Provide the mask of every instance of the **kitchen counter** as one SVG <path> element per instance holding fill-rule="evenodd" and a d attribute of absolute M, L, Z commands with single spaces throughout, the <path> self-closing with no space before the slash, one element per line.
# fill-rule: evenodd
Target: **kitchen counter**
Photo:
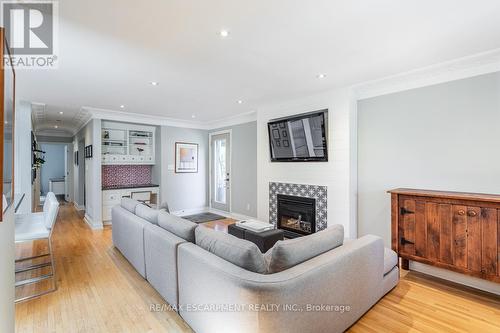
<path fill-rule="evenodd" d="M 127 189 L 142 188 L 159 187 L 159 185 L 157 184 L 145 184 L 133 185 L 129 184 L 127 185 L 116 185 L 106 186 L 102 186 L 102 190 L 110 190 Z"/>

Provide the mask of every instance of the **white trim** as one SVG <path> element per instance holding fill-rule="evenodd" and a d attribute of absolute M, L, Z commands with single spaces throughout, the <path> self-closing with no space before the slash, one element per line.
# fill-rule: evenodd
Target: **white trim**
<path fill-rule="evenodd" d="M 232 203 L 233 199 L 232 182 L 233 169 L 232 160 L 232 151 L 233 147 L 232 136 L 232 129 L 226 129 L 228 130 L 223 130 L 209 133 L 209 208 L 213 208 L 212 205 L 212 137 L 218 135 L 225 134 L 229 134 L 229 144 L 230 148 L 229 152 L 230 174 L 229 190 L 230 194 L 229 199 L 229 213 L 233 212 L 232 211 Z"/>
<path fill-rule="evenodd" d="M 76 210 L 80 211 L 85 210 L 85 206 L 84 205 L 80 205 L 78 204 L 74 201 L 72 201 L 73 204 Z"/>
<path fill-rule="evenodd" d="M 103 225 L 102 223 L 96 224 L 89 215 L 85 214 L 84 219 L 84 220 L 89 226 L 92 230 L 98 230 L 103 229 Z"/>
<path fill-rule="evenodd" d="M 73 133 L 74 133 L 73 136 L 74 137 L 90 122 L 93 118 L 91 114 L 90 113 L 88 119 L 84 122 L 77 128 L 76 129 Z M 86 109 L 82 108 L 80 109 L 84 110 Z"/>
<path fill-rule="evenodd" d="M 477 289 L 489 292 L 490 293 L 500 295 L 500 290 L 497 283 L 470 276 L 464 274 L 441 268 L 424 264 L 418 262 L 410 261 L 410 270 L 417 271 L 429 275 L 433 276 L 456 283 L 468 286 Z"/>
<path fill-rule="evenodd" d="M 168 126 L 188 128 L 199 129 L 205 129 L 203 123 L 188 121 L 166 117 L 143 114 L 128 112 L 118 111 L 88 107 L 82 107 L 86 110 L 91 114 L 93 118 L 112 121 L 127 122 L 144 124 Z"/>
<path fill-rule="evenodd" d="M 209 208 L 207 207 L 201 207 L 197 208 L 183 209 L 179 210 L 170 212 L 170 214 L 182 217 L 183 216 L 191 215 L 200 213 L 207 212 Z"/>
<path fill-rule="evenodd" d="M 90 119 L 98 119 L 123 122 L 137 123 L 142 124 L 168 126 L 186 128 L 210 130 L 240 124 L 256 121 L 256 112 L 254 111 L 241 114 L 218 120 L 206 122 L 185 120 L 167 117 L 112 110 L 83 106 L 82 110 L 88 111 L 91 116 Z M 76 133 L 88 123 L 88 120 L 84 125 L 79 128 Z"/>
<path fill-rule="evenodd" d="M 378 79 L 361 83 L 353 86 L 353 88 L 358 100 L 370 98 L 378 96 L 442 83 L 466 78 L 495 72 L 500 71 L 500 49 L 496 49 L 489 51 L 456 59 L 417 69 Z"/>
<path fill-rule="evenodd" d="M 253 111 L 250 112 L 241 114 L 234 116 L 213 121 L 208 122 L 207 126 L 206 124 L 208 130 L 212 130 L 227 127 L 256 121 L 257 119 L 257 112 Z"/>
<path fill-rule="evenodd" d="M 231 212 L 227 212 L 213 208 L 208 208 L 208 212 L 224 216 L 224 217 L 229 218 L 236 220 L 255 220 L 258 218 L 254 217 L 253 217 L 242 214 Z"/>
<path fill-rule="evenodd" d="M 258 218 L 249 216 L 242 214 L 232 212 L 228 212 L 209 207 L 201 207 L 199 208 L 179 210 L 170 213 L 174 215 L 181 217 L 197 214 L 209 212 L 211 213 L 220 215 L 225 217 L 228 218 L 236 220 L 248 220 L 252 219 L 255 220 Z"/>

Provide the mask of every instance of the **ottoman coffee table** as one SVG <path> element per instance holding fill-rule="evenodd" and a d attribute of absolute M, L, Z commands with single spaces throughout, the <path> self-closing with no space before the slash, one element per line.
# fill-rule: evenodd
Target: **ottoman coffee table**
<path fill-rule="evenodd" d="M 275 243 L 279 240 L 284 240 L 284 234 L 283 230 L 278 229 L 274 229 L 258 232 L 239 227 L 235 224 L 228 225 L 228 233 L 239 238 L 247 240 L 252 242 L 257 245 L 261 252 L 264 253 L 274 246 Z"/>

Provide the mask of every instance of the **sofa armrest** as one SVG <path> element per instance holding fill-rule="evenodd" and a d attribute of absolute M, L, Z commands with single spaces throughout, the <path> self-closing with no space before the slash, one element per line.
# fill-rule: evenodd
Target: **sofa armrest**
<path fill-rule="evenodd" d="M 145 264 L 144 241 L 144 229 L 148 222 L 140 218 L 118 205 L 112 208 L 112 239 L 114 245 L 134 267 L 142 277 L 146 277 Z"/>
<path fill-rule="evenodd" d="M 177 263 L 177 252 L 179 245 L 186 242 L 185 240 L 156 225 L 150 224 L 145 227 L 144 232 L 145 263 L 147 280 L 160 294 L 170 305 L 177 306 L 178 302 L 178 283 L 177 278 L 178 274 Z"/>
<path fill-rule="evenodd" d="M 192 244 L 182 244 L 179 248 L 178 256 L 180 313 L 196 332 L 230 331 L 247 332 L 342 332 L 351 325 L 377 301 L 381 293 L 383 272 L 383 260 L 384 252 L 382 239 L 374 236 L 365 236 L 284 271 L 274 274 L 264 275 L 247 271 L 232 264 Z M 199 311 L 192 305 L 224 309 L 212 312 Z M 239 306 L 238 311 L 230 311 L 230 306 Z M 258 311 L 257 307 L 272 311 Z M 318 308 L 323 305 L 330 308 Z"/>

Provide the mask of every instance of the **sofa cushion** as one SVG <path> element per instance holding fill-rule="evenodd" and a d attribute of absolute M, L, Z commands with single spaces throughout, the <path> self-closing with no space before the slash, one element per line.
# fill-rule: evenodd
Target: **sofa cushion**
<path fill-rule="evenodd" d="M 137 201 L 129 198 L 122 198 L 121 201 L 121 206 L 125 209 L 134 214 L 135 214 L 135 212 L 136 206 L 140 204 L 141 203 Z"/>
<path fill-rule="evenodd" d="M 240 239 L 234 236 L 221 232 L 216 231 L 206 227 L 201 226 L 195 230 L 196 240 L 196 244 L 202 248 L 235 265 L 250 271 L 258 273 L 266 273 L 267 271 L 266 263 L 263 255 L 255 244 L 246 240 Z"/>
<path fill-rule="evenodd" d="M 197 224 L 182 218 L 162 211 L 158 213 L 158 225 L 166 230 L 183 239 L 190 242 L 195 243 L 195 229 L 197 228 Z"/>
<path fill-rule="evenodd" d="M 335 225 L 322 231 L 306 236 L 287 240 L 279 241 L 265 254 L 265 258 L 268 264 L 268 273 L 276 273 L 287 269 L 335 248 L 343 244 L 344 234 L 344 230 L 342 225 Z"/>
<path fill-rule="evenodd" d="M 396 252 L 388 248 L 384 248 L 384 270 L 383 272 L 384 276 L 391 271 L 394 267 L 398 265 L 398 258 Z"/>
<path fill-rule="evenodd" d="M 151 208 L 144 204 L 138 204 L 135 209 L 135 213 L 137 216 L 142 218 L 153 224 L 158 224 L 158 215 L 159 211 Z"/>

